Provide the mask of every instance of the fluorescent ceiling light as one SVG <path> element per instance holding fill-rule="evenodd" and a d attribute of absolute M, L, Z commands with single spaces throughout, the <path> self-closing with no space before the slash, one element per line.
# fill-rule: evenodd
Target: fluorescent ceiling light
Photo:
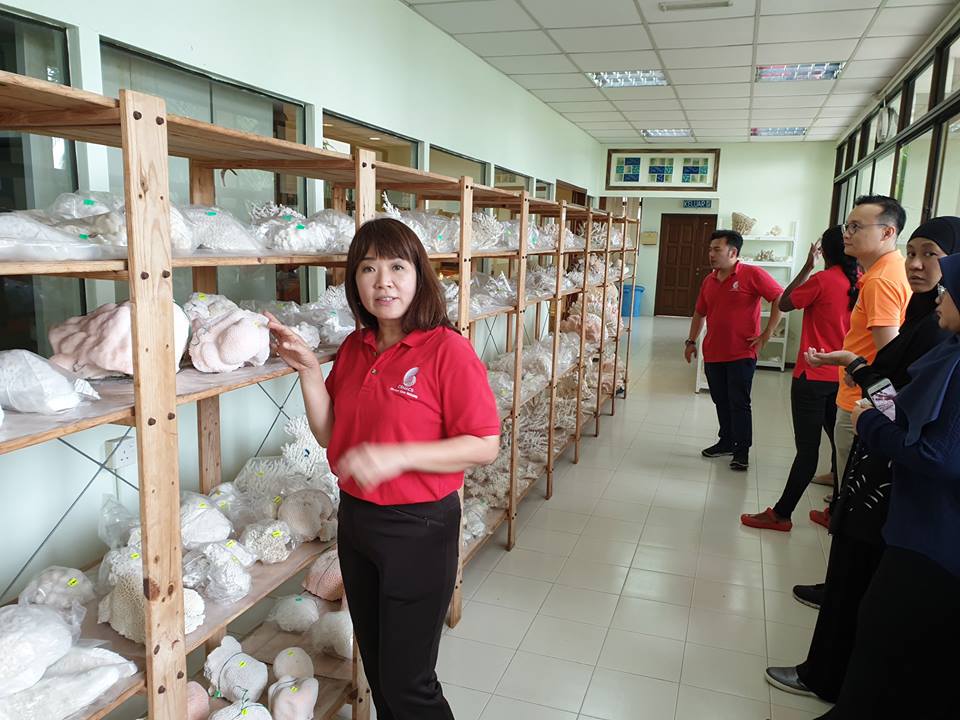
<path fill-rule="evenodd" d="M 584 74 L 598 87 L 603 88 L 658 86 L 668 85 L 663 70 L 634 70 L 629 71 L 589 72 Z"/>
<path fill-rule="evenodd" d="M 772 82 L 818 80 L 834 80 L 839 76 L 846 63 L 842 61 L 824 61 L 826 62 L 802 63 L 782 65 L 762 65 L 757 67 L 755 78 L 757 82 Z"/>
<path fill-rule="evenodd" d="M 642 135 L 649 138 L 666 137 L 690 137 L 692 134 L 692 130 L 688 128 L 656 128 L 652 129 L 645 129 L 641 130 Z"/>
<path fill-rule="evenodd" d="M 807 129 L 803 127 L 755 127 L 751 129 L 751 136 L 762 137 L 777 137 L 802 136 L 806 134 Z"/>
<path fill-rule="evenodd" d="M 696 10 L 726 8 L 732 7 L 732 0 L 673 0 L 675 1 L 660 2 L 658 6 L 661 12 L 679 11 L 686 10 Z"/>

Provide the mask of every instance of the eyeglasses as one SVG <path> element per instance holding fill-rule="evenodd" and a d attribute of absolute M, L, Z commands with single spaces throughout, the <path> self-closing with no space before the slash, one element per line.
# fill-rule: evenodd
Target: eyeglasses
<path fill-rule="evenodd" d="M 885 223 L 876 223 L 863 225 L 853 222 L 855 223 L 848 223 L 841 226 L 843 230 L 846 234 L 853 235 L 860 231 L 863 228 L 876 226 L 879 227 L 893 227 Z"/>

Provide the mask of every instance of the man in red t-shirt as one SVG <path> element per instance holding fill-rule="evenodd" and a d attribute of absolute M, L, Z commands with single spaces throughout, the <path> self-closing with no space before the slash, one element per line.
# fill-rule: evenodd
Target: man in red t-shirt
<path fill-rule="evenodd" d="M 685 347 L 685 358 L 688 363 L 697 355 L 697 338 L 706 320 L 707 332 L 703 345 L 704 367 L 712 399 L 716 406 L 719 424 L 719 441 L 702 451 L 702 455 L 709 458 L 732 455 L 731 470 L 747 471 L 749 464 L 749 449 L 752 443 L 751 386 L 757 363 L 757 353 L 769 340 L 781 317 L 781 311 L 775 302 L 784 290 L 764 269 L 739 261 L 744 238 L 733 230 L 718 230 L 711 234 L 709 257 L 713 272 L 706 276 L 701 286 Z M 761 299 L 772 303 L 770 316 L 764 331 L 760 333 Z"/>

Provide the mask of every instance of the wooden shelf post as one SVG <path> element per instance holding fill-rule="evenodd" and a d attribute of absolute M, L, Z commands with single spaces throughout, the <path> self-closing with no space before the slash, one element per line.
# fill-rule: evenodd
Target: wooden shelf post
<path fill-rule="evenodd" d="M 547 478 L 546 499 L 550 499 L 553 493 L 555 457 L 554 442 L 556 419 L 556 408 L 558 377 L 558 355 L 560 344 L 560 325 L 563 313 L 562 280 L 564 273 L 564 243 L 566 232 L 566 201 L 562 201 L 558 221 L 558 239 L 554 257 L 555 269 L 556 293 L 552 302 L 553 312 L 551 319 L 551 331 L 553 335 L 552 363 L 551 368 L 548 432 L 548 448 L 546 474 Z"/>
<path fill-rule="evenodd" d="M 580 450 L 582 435 L 582 417 L 583 389 L 588 362 L 586 355 L 586 317 L 587 295 L 589 272 L 590 248 L 592 237 L 593 212 L 588 208 L 587 213 L 585 236 L 585 249 L 583 255 L 583 273 L 582 290 L 580 298 L 581 305 L 580 320 L 580 362 L 578 372 L 574 461 L 575 464 L 579 462 Z"/>

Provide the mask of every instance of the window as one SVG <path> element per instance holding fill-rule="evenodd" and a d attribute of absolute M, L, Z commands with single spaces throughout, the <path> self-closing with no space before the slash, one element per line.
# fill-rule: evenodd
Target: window
<path fill-rule="evenodd" d="M 531 177 L 509 170 L 501 168 L 496 168 L 494 183 L 494 187 L 517 192 L 529 189 Z"/>
<path fill-rule="evenodd" d="M 865 166 L 860 168 L 857 174 L 855 193 L 855 197 L 858 197 L 870 194 L 872 175 L 872 168 L 870 163 Z"/>
<path fill-rule="evenodd" d="M 878 126 L 879 128 L 882 110 L 870 118 L 866 137 L 864 141 L 865 147 L 863 154 L 865 156 L 870 154 L 877 146 Z"/>
<path fill-rule="evenodd" d="M 943 160 L 942 159 L 936 215 L 960 215 L 960 115 L 947 122 L 945 130 Z"/>
<path fill-rule="evenodd" d="M 77 187 L 76 164 L 73 143 L 62 139 L 12 132 L 0 132 L 0 210 L 7 211 L 48 207 L 60 193 L 74 191 Z M 0 349 L 22 348 L 49 355 L 50 349 L 46 336 L 46 328 L 84 311 L 82 281 L 48 276 L 2 276 L 0 280 Z M 63 29 L 0 13 L 0 69 L 61 84 L 70 84 L 66 35 Z"/>
<path fill-rule="evenodd" d="M 893 178 L 894 160 L 895 154 L 892 150 L 876 160 L 875 165 L 871 193 L 876 194 L 889 195 L 891 191 L 891 186 Z"/>
<path fill-rule="evenodd" d="M 157 95 L 165 99 L 168 112 L 252 133 L 304 143 L 304 109 L 301 105 L 227 83 L 141 55 L 131 50 L 104 43 L 101 47 L 104 94 L 116 97 L 122 87 Z M 224 182 L 217 181 L 216 203 L 246 223 L 249 204 L 274 201 L 305 211 L 306 185 L 302 178 L 261 171 L 244 171 L 226 174 Z M 220 291 L 238 299 L 301 299 L 299 283 L 290 282 L 292 268 L 280 266 L 218 268 Z M 171 157 L 169 163 L 171 200 L 176 204 L 189 204 L 189 164 L 187 159 Z M 123 193 L 122 153 L 112 147 L 109 151 L 110 189 L 116 193 Z M 181 269 L 174 272 L 174 297 L 182 302 L 192 290 L 192 275 L 190 269 Z M 129 288 L 120 282 L 116 287 L 118 300 L 125 296 Z"/>
<path fill-rule="evenodd" d="M 911 234 L 923 221 L 923 205 L 933 132 L 931 129 L 900 148 L 894 197 L 900 201 L 906 211 L 907 219 L 905 228 L 901 236 L 901 242 L 906 242 Z"/>
<path fill-rule="evenodd" d="M 476 183 L 485 185 L 488 181 L 486 177 L 486 163 L 444 150 L 431 145 L 429 158 L 430 162 L 429 171 L 452 177 L 470 176 Z"/>
<path fill-rule="evenodd" d="M 945 97 L 960 89 L 960 37 L 951 44 L 948 50 L 945 75 Z"/>
<path fill-rule="evenodd" d="M 553 187 L 552 183 L 537 179 L 535 186 L 535 198 L 542 199 L 550 200 L 553 192 Z"/>
<path fill-rule="evenodd" d="M 933 66 L 931 62 L 913 81 L 913 96 L 909 122 L 912 124 L 929 110 L 931 105 L 932 82 L 933 76 Z"/>

